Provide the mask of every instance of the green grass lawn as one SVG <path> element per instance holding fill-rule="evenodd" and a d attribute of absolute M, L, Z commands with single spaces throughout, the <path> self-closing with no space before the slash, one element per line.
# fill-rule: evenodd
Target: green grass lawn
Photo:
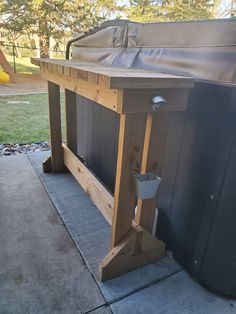
<path fill-rule="evenodd" d="M 16 71 L 17 73 L 30 74 L 39 74 L 39 67 L 32 64 L 31 65 L 30 57 L 23 57 L 19 58 L 17 57 L 15 58 L 16 64 Z M 13 57 L 9 55 L 5 55 L 6 58 L 12 67 L 13 67 Z"/>
<path fill-rule="evenodd" d="M 39 74 L 40 72 L 39 67 L 35 65 L 32 64 L 30 60 L 30 57 L 17 57 L 15 58 L 16 66 L 16 73 L 29 74 Z M 13 56 L 12 56 L 5 54 L 5 56 L 7 60 L 13 68 Z M 61 55 L 56 55 L 52 57 L 58 59 L 62 59 L 65 58 Z"/>
<path fill-rule="evenodd" d="M 20 96 L 16 96 L 0 97 L 0 143 L 27 143 L 45 141 L 49 140 L 48 106 L 47 103 L 47 94 L 36 94 L 34 95 Z M 64 135 L 64 93 L 61 93 L 62 131 Z M 8 101 L 12 102 L 17 101 L 28 102 L 30 103 L 8 103 Z"/>

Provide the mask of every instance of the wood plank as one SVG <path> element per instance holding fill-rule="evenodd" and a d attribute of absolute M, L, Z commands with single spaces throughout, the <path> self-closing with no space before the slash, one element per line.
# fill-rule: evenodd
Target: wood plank
<path fill-rule="evenodd" d="M 65 92 L 65 106 L 66 126 L 66 139 L 67 145 L 74 154 L 77 154 L 77 120 L 76 99 L 76 93 L 66 89 Z"/>
<path fill-rule="evenodd" d="M 154 113 L 149 113 L 147 116 L 145 132 L 144 143 L 142 159 L 141 168 L 141 172 L 142 174 L 146 172 L 147 170 L 147 166 L 149 155 L 150 141 L 152 133 L 153 121 L 153 117 Z"/>
<path fill-rule="evenodd" d="M 65 87 L 70 90 L 75 92 L 112 110 L 118 113 L 152 112 L 152 104 L 151 99 L 158 94 L 162 96 L 166 99 L 166 103 L 161 110 L 168 111 L 182 111 L 186 110 L 189 90 L 185 89 L 180 89 L 170 90 L 164 89 L 156 90 L 148 89 L 144 91 L 138 90 L 125 90 L 124 92 L 121 90 L 114 90 L 108 89 L 87 81 L 63 76 L 60 74 L 56 75 L 45 70 L 44 70 L 42 74 L 45 78 Z"/>
<path fill-rule="evenodd" d="M 87 98 L 116 112 L 120 113 L 122 110 L 123 90 L 117 90 L 107 89 L 103 88 L 98 85 L 89 82 L 78 78 L 78 79 L 63 75 L 59 73 L 57 74 L 51 72 L 44 68 L 43 69 L 40 74 L 46 79 L 59 85 L 64 87 L 64 88 L 79 94 L 82 96 Z"/>
<path fill-rule="evenodd" d="M 146 121 L 146 114 L 138 114 L 126 115 L 122 114 L 120 117 L 120 125 L 119 134 L 118 153 L 117 166 L 115 187 L 113 216 L 112 221 L 112 247 L 117 245 L 130 229 L 132 225 L 133 211 L 135 203 L 134 182 L 133 176 L 141 165 L 141 160 L 144 138 L 144 133 Z"/>
<path fill-rule="evenodd" d="M 52 172 L 63 172 L 64 170 L 63 157 L 62 147 L 61 124 L 60 101 L 60 87 L 52 82 L 48 81 L 48 92 L 49 114 L 50 135 L 51 149 L 51 164 Z"/>
<path fill-rule="evenodd" d="M 175 88 L 177 89 L 152 89 L 140 90 L 136 89 L 124 90 L 123 101 L 123 106 L 122 111 L 123 113 L 146 112 L 150 113 L 153 112 L 152 107 L 152 98 L 158 95 L 163 97 L 167 102 L 159 109 L 162 111 L 185 111 L 187 107 L 188 96 L 189 94 L 189 89 L 181 89 Z"/>
<path fill-rule="evenodd" d="M 60 64 L 64 69 L 64 73 L 69 76 L 72 68 L 77 68 L 78 73 L 80 69 L 88 71 L 88 78 L 92 80 L 94 83 L 99 84 L 99 82 L 105 83 L 107 88 L 114 89 L 130 89 L 165 88 L 173 88 L 171 89 L 180 88 L 189 88 L 193 87 L 193 79 L 188 77 L 180 76 L 152 71 L 145 70 L 139 69 L 130 69 L 105 65 L 107 66 L 97 63 L 82 63 L 77 60 L 63 60 L 41 59 L 32 59 L 32 63 L 39 65 L 37 61 L 45 63 L 54 63 Z M 99 79 L 100 74 L 104 79 Z M 110 78 L 105 81 L 104 77 Z"/>
<path fill-rule="evenodd" d="M 160 176 L 159 166 L 159 162 L 158 158 L 163 152 L 158 151 L 160 148 L 165 149 L 165 144 L 167 139 L 168 129 L 169 113 L 167 112 L 159 111 L 152 115 L 148 115 L 147 124 L 143 154 L 142 161 L 141 173 L 151 172 L 155 174 Z M 152 231 L 155 212 L 156 206 L 156 198 L 142 200 L 138 199 L 136 216 L 135 219 L 136 223 L 142 226 L 146 230 L 151 233 Z"/>
<path fill-rule="evenodd" d="M 160 95 L 166 99 L 166 103 L 161 110 L 174 111 L 181 111 L 186 110 L 189 89 L 185 88 L 176 88 L 180 86 L 176 83 L 174 88 L 170 89 L 171 85 L 167 88 L 163 88 L 159 85 L 158 90 L 154 89 L 146 88 L 145 91 L 141 89 L 128 89 L 124 90 L 118 89 L 110 89 L 110 82 L 111 78 L 100 74 L 99 78 L 97 73 L 85 71 L 86 67 L 82 69 L 70 68 L 70 77 L 60 72 L 60 66 L 58 65 L 55 73 L 45 67 L 45 62 L 41 62 L 42 66 L 42 70 L 41 73 L 43 77 L 67 89 L 75 92 L 112 110 L 119 113 L 152 112 L 152 104 L 151 100 L 153 96 Z M 116 71 L 113 67 L 111 71 Z"/>
<path fill-rule="evenodd" d="M 154 238 L 147 232 L 140 227 L 135 224 L 117 246 L 112 249 L 99 265 L 99 277 L 101 281 L 105 281 L 130 271 L 138 268 L 147 264 L 155 262 L 165 255 L 165 246 L 163 242 L 159 240 Z"/>
<path fill-rule="evenodd" d="M 97 207 L 108 222 L 110 225 L 112 221 L 112 209 L 114 205 L 114 198 L 89 169 L 81 162 L 65 144 L 62 144 L 64 156 L 64 163 L 65 165 L 86 192 Z"/>
<path fill-rule="evenodd" d="M 42 164 L 43 164 L 43 172 L 47 173 L 52 171 L 51 156 L 50 156 L 44 160 Z"/>
<path fill-rule="evenodd" d="M 71 76 L 71 68 L 66 66 L 63 66 L 63 74 L 67 76 Z"/>
<path fill-rule="evenodd" d="M 128 73 L 129 69 L 125 69 L 128 76 L 124 77 L 112 77 L 110 81 L 110 88 L 115 88 L 120 89 L 118 88 L 133 89 L 144 89 L 161 88 L 165 89 L 165 88 L 169 89 L 184 88 L 191 88 L 193 87 L 193 83 L 191 79 L 190 80 L 182 77 L 169 77 L 166 75 L 161 75 L 159 74 L 158 76 L 145 73 L 138 73 L 136 74 L 141 76 L 139 77 L 135 77 L 135 75 L 129 75 L 133 73 Z"/>
<path fill-rule="evenodd" d="M 67 168 L 75 178 L 79 182 L 81 186 L 86 192 L 108 222 L 110 224 L 112 224 L 112 210 L 114 206 L 114 198 L 112 195 L 93 173 L 81 162 L 65 144 L 62 144 L 63 151 L 64 157 L 64 163 Z M 51 156 L 45 159 L 46 167 L 49 166 L 48 163 L 51 159 Z M 136 226 L 134 219 L 132 222 L 132 227 Z M 95 194 L 95 192 L 99 194 L 92 198 L 91 196 Z M 50 167 L 48 170 L 47 172 L 50 172 Z"/>
<path fill-rule="evenodd" d="M 135 222 L 151 233 L 152 231 L 152 227 L 154 219 L 156 205 L 155 202 L 155 198 L 151 198 L 153 199 L 148 199 L 144 200 L 138 199 L 137 205 L 137 209 L 135 218 Z M 153 118 L 153 113 L 151 113 L 147 115 L 147 119 L 145 135 L 143 152 L 141 168 L 141 172 L 142 174 L 148 172 L 148 166 L 147 168 L 148 163 L 150 140 L 152 134 Z"/>

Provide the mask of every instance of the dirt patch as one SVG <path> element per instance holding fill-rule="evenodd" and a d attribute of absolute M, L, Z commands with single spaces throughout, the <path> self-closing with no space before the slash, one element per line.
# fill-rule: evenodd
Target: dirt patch
<path fill-rule="evenodd" d="M 16 83 L 2 84 L 0 84 L 0 96 L 7 95 L 15 95 L 26 94 L 42 92 L 47 92 L 47 82 L 38 75 L 20 74 L 16 74 Z"/>

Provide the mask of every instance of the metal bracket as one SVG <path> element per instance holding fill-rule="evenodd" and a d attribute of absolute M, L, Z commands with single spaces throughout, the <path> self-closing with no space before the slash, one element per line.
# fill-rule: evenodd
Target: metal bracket
<path fill-rule="evenodd" d="M 166 103 L 166 102 L 165 98 L 159 95 L 157 95 L 153 97 L 152 100 L 152 108 L 155 113 L 162 105 Z"/>

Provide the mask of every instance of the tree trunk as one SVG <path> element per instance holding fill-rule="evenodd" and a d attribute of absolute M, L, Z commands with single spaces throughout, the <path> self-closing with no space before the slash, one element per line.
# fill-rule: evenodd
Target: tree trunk
<path fill-rule="evenodd" d="M 35 51 L 35 55 L 38 59 L 40 56 L 40 49 L 39 36 L 37 34 L 33 34 L 33 39 L 35 43 L 36 50 Z"/>
<path fill-rule="evenodd" d="M 47 22 L 46 20 L 44 21 L 40 21 L 39 24 L 39 30 L 38 35 L 39 35 L 40 53 L 40 57 L 43 58 L 47 58 L 49 57 L 49 53 L 50 37 L 49 35 Z"/>
<path fill-rule="evenodd" d="M 49 36 L 46 35 L 48 34 L 43 35 L 42 33 L 39 37 L 40 45 L 40 57 L 43 58 L 48 58 L 49 56 Z"/>

